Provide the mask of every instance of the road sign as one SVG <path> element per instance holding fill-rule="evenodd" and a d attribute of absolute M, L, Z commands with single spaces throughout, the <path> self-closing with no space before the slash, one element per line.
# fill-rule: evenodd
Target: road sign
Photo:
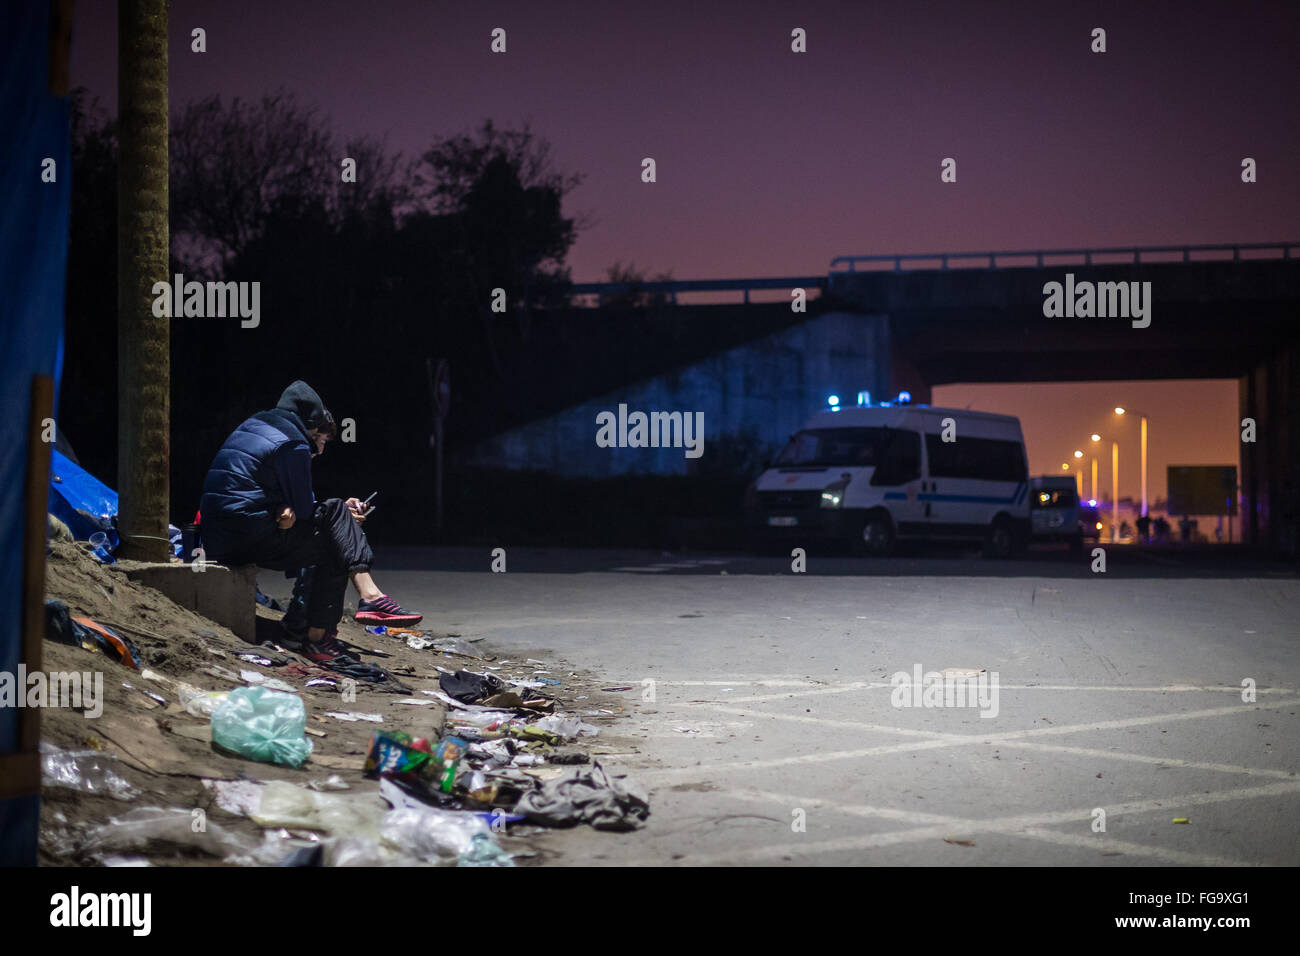
<path fill-rule="evenodd" d="M 1167 469 L 1168 513 L 1172 515 L 1236 515 L 1237 470 L 1235 466 L 1185 466 L 1169 465 Z"/>

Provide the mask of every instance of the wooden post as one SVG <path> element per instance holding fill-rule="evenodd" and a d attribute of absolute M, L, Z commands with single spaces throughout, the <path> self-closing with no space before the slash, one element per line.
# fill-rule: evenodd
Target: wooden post
<path fill-rule="evenodd" d="M 169 556 L 168 527 L 169 498 L 170 318 L 153 315 L 154 283 L 169 280 L 168 170 L 168 0 L 119 0 L 118 75 L 119 103 L 118 254 L 119 357 L 118 410 L 118 469 L 120 557 L 164 562 Z"/>
<path fill-rule="evenodd" d="M 27 442 L 27 465 L 24 483 L 24 526 L 22 552 L 21 646 L 18 661 L 29 672 L 41 669 L 44 632 L 45 558 L 51 444 L 43 440 L 44 421 L 53 417 L 53 378 L 47 375 L 33 376 Z M 18 712 L 18 747 L 15 753 L 0 756 L 0 799 L 38 794 L 40 786 L 40 707 L 23 707 Z M 16 692 L 24 695 L 27 688 L 20 686 Z"/>

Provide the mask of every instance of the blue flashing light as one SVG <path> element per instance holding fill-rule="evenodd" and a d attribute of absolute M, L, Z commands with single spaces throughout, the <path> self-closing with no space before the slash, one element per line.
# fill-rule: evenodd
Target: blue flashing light
<path fill-rule="evenodd" d="M 830 394 L 827 399 L 828 405 L 832 408 L 837 408 L 841 402 L 837 394 Z"/>
<path fill-rule="evenodd" d="M 897 401 L 900 404 L 907 404 L 911 402 L 911 396 L 909 391 L 902 391 L 898 394 Z"/>
<path fill-rule="evenodd" d="M 859 391 L 857 394 L 857 405 L 860 407 L 870 406 L 871 402 L 870 391 Z"/>
<path fill-rule="evenodd" d="M 1097 500 L 1095 499 L 1089 499 L 1089 504 L 1090 506 L 1095 508 L 1097 505 Z"/>

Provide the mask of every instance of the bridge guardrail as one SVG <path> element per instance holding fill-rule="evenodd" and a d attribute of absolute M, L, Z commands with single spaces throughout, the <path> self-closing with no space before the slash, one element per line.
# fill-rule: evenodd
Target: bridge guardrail
<path fill-rule="evenodd" d="M 948 270 L 950 261 L 984 259 L 989 263 L 985 268 L 996 269 L 1000 258 L 1033 259 L 1036 268 L 1054 267 L 1071 264 L 1055 262 L 1045 265 L 1044 258 L 1083 257 L 1083 265 L 1093 265 L 1094 256 L 1129 256 L 1127 262 L 1096 263 L 1110 265 L 1143 263 L 1142 254 L 1181 255 L 1181 262 L 1206 261 L 1220 261 L 1225 258 L 1240 262 L 1242 252 L 1277 250 L 1278 255 L 1253 257 L 1264 258 L 1293 259 L 1300 250 L 1300 241 L 1267 243 L 1189 245 L 1175 246 L 1139 246 L 1104 248 L 954 253 L 839 256 L 831 260 L 831 275 L 856 272 L 859 263 L 892 263 L 892 270 L 861 270 L 866 271 L 926 271 L 922 269 L 904 270 L 903 262 L 939 262 L 938 270 Z M 1193 254 L 1220 253 L 1218 259 L 1207 257 L 1192 259 Z M 1005 268 L 1025 268 L 1024 264 L 1019 263 Z M 846 263 L 847 269 L 836 269 Z"/>

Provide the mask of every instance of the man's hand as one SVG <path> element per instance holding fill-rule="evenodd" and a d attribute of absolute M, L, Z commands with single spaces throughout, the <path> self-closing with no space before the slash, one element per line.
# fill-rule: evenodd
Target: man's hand
<path fill-rule="evenodd" d="M 294 511 L 290 507 L 286 506 L 280 513 L 277 519 L 277 525 L 280 529 L 285 530 L 292 528 L 296 520 L 296 516 Z"/>
<path fill-rule="evenodd" d="M 346 500 L 345 503 L 349 511 L 358 523 L 364 523 L 365 519 L 366 508 L 360 499 L 354 497 Z"/>

